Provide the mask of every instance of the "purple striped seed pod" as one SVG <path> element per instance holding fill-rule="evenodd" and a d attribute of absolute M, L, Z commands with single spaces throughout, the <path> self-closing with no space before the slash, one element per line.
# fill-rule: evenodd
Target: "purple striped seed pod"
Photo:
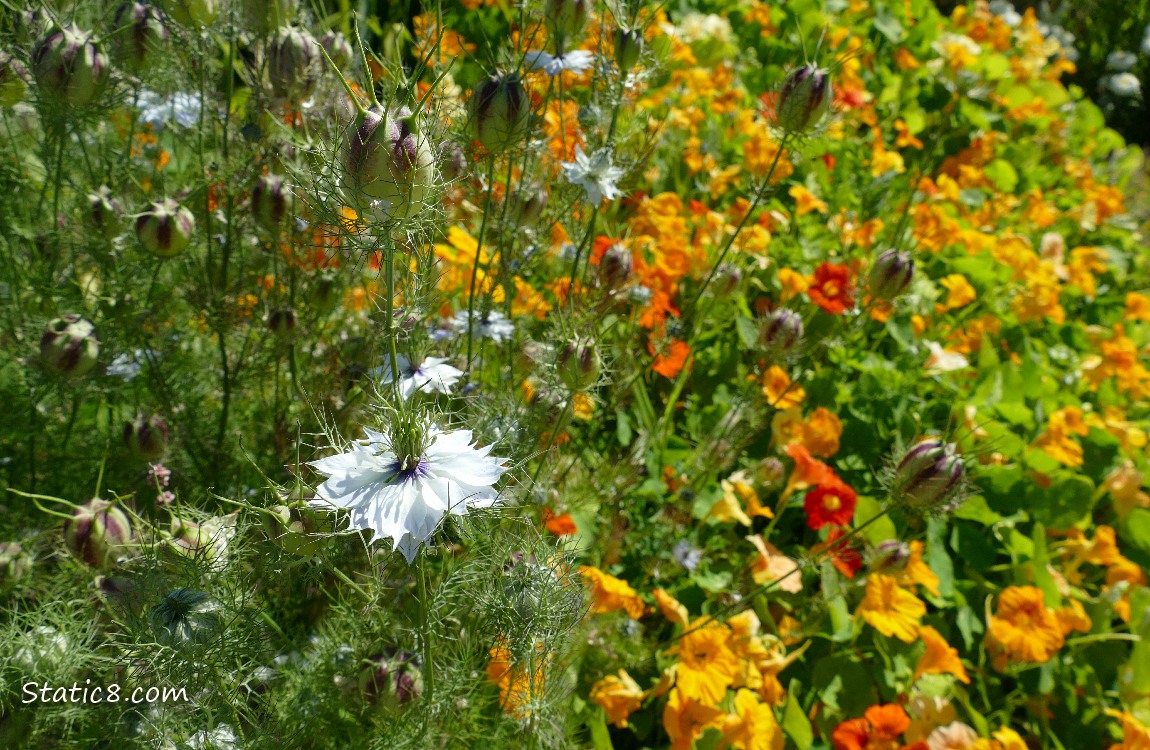
<path fill-rule="evenodd" d="M 157 11 L 153 6 L 138 2 L 124 2 L 116 11 L 114 25 L 117 43 L 113 51 L 117 61 L 131 72 L 138 74 L 146 69 L 153 54 L 165 43 L 169 36 L 168 29 L 163 23 Z"/>
<path fill-rule="evenodd" d="M 125 423 L 123 430 L 123 440 L 125 445 L 135 457 L 153 463 L 159 462 L 166 454 L 168 450 L 170 433 L 168 425 L 161 417 L 154 415 L 145 416 L 140 414 L 132 421 Z"/>
<path fill-rule="evenodd" d="M 71 518 L 64 522 L 64 537 L 66 546 L 80 560 L 92 567 L 100 569 L 108 567 L 114 560 L 119 548 L 129 543 L 132 535 L 130 523 L 125 513 L 111 502 L 98 499 L 94 499 L 76 508 Z"/>
<path fill-rule="evenodd" d="M 929 438 L 914 445 L 899 462 L 894 472 L 892 495 L 896 501 L 917 512 L 931 512 L 944 511 L 952 508 L 962 487 L 965 474 L 964 461 L 953 443 L 946 443 L 936 438 Z"/>
<path fill-rule="evenodd" d="M 915 265 L 911 253 L 894 249 L 890 249 L 877 256 L 868 277 L 868 288 L 873 297 L 882 300 L 891 300 L 899 296 L 909 285 L 913 278 Z"/>
<path fill-rule="evenodd" d="M 476 85 L 470 102 L 471 114 L 475 129 L 476 138 L 489 152 L 498 153 L 506 150 L 519 141 L 526 133 L 531 113 L 531 100 L 516 73 L 497 73 L 491 75 Z"/>
<path fill-rule="evenodd" d="M 560 353 L 557 361 L 557 365 L 561 381 L 574 393 L 580 392 L 595 385 L 599 378 L 602 366 L 600 357 L 593 342 L 577 339 L 566 345 Z"/>
<path fill-rule="evenodd" d="M 801 316 L 795 311 L 785 308 L 780 308 L 771 312 L 763 322 L 760 328 L 759 341 L 768 352 L 777 356 L 791 353 L 800 342 L 804 333 L 804 326 Z"/>
<path fill-rule="evenodd" d="M 4 51 L 0 51 L 0 107 L 11 107 L 23 100 L 27 92 L 28 72 L 24 65 Z"/>
<path fill-rule="evenodd" d="M 267 327 L 271 333 L 280 338 L 289 338 L 294 334 L 297 324 L 297 317 L 295 311 L 291 308 L 279 308 L 270 312 L 266 320 Z"/>
<path fill-rule="evenodd" d="M 106 186 L 102 186 L 86 196 L 86 209 L 84 215 L 86 225 L 95 233 L 109 241 L 115 237 L 123 230 L 122 209 L 120 202 L 112 196 L 110 189 Z"/>
<path fill-rule="evenodd" d="M 81 377 L 91 371 L 96 364 L 99 353 L 99 343 L 96 337 L 93 323 L 76 314 L 67 314 L 51 321 L 42 336 L 40 343 L 40 362 L 45 369 L 55 374 L 71 378 Z"/>
<path fill-rule="evenodd" d="M 250 200 L 251 210 L 254 217 L 259 224 L 269 231 L 274 232 L 282 227 L 289 213 L 289 199 L 291 195 L 290 189 L 284 185 L 284 177 L 270 174 L 261 176 L 252 188 Z"/>
<path fill-rule="evenodd" d="M 777 125 L 788 134 L 802 134 L 817 126 L 830 110 L 832 99 L 832 89 L 828 72 L 812 64 L 807 64 L 794 70 L 787 76 L 777 101 L 776 110 Z"/>
<path fill-rule="evenodd" d="M 320 40 L 321 45 L 337 69 L 343 70 L 353 64 L 354 49 L 349 41 L 341 32 L 328 30 Z"/>
<path fill-rule="evenodd" d="M 617 243 L 610 246 L 601 258 L 598 267 L 598 278 L 605 288 L 612 290 L 619 289 L 628 283 L 632 279 L 634 262 L 632 254 L 628 248 L 622 244 Z"/>
<path fill-rule="evenodd" d="M 361 670 L 358 681 L 363 698 L 373 704 L 390 707 L 404 707 L 417 697 L 422 689 L 422 682 L 418 660 L 414 655 L 407 652 L 401 651 L 377 656 L 368 660 L 368 664 Z"/>
<path fill-rule="evenodd" d="M 358 116 L 350 128 L 345 163 L 351 189 L 366 198 L 388 203 L 387 218 L 408 218 L 426 205 L 435 186 L 435 157 L 428 139 L 419 129 L 416 117 L 405 107 L 389 111 L 375 105 Z"/>
<path fill-rule="evenodd" d="M 630 29 L 620 28 L 616 30 L 614 49 L 615 61 L 622 73 L 628 73 L 638 63 L 644 47 L 644 39 L 641 31 L 637 29 Z"/>
<path fill-rule="evenodd" d="M 911 552 L 909 544 L 896 539 L 891 539 L 882 542 L 875 546 L 870 556 L 869 563 L 870 570 L 874 572 L 889 573 L 896 572 L 904 568 L 910 557 Z"/>
<path fill-rule="evenodd" d="M 149 209 L 136 218 L 136 234 L 143 247 L 151 253 L 162 258 L 169 258 L 177 255 L 188 247 L 195 228 L 195 220 L 193 214 L 173 200 L 169 199 L 159 202 L 153 203 Z"/>
<path fill-rule="evenodd" d="M 108 59 L 95 42 L 91 40 L 91 35 L 72 25 L 41 38 L 33 48 L 31 59 L 33 74 L 38 84 L 51 96 L 63 104 L 73 107 L 85 107 L 97 101 L 106 87 L 110 72 Z"/>
<path fill-rule="evenodd" d="M 296 27 L 283 27 L 278 30 L 267 47 L 267 61 L 268 75 L 273 95 L 279 98 L 295 101 L 305 100 L 313 93 L 321 70 L 318 64 L 322 57 L 318 43 L 307 31 Z"/>

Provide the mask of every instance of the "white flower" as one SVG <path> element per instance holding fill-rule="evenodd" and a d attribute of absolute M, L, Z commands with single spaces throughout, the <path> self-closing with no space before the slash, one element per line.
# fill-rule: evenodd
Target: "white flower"
<path fill-rule="evenodd" d="M 1137 56 L 1133 53 L 1123 50 L 1117 50 L 1110 53 L 1106 59 L 1106 65 L 1109 70 L 1120 72 L 1129 71 L 1134 68 L 1137 63 Z"/>
<path fill-rule="evenodd" d="M 939 374 L 969 367 L 969 361 L 963 354 L 943 349 L 939 343 L 931 341 L 924 341 L 931 353 L 925 365 L 927 374 Z"/>
<path fill-rule="evenodd" d="M 612 164 L 610 150 L 602 149 L 589 157 L 583 151 L 581 147 L 576 147 L 575 162 L 565 162 L 561 165 L 568 181 L 583 187 L 587 200 L 597 206 L 603 198 L 611 200 L 622 195 L 615 183 L 626 172 Z"/>
<path fill-rule="evenodd" d="M 190 128 L 198 124 L 201 114 L 201 102 L 198 96 L 190 93 L 178 92 L 166 97 L 144 88 L 140 92 L 137 102 L 140 112 L 140 122 L 152 125 L 155 130 L 162 130 L 166 125 L 174 123 L 184 128 Z"/>
<path fill-rule="evenodd" d="M 1141 54 L 1150 55 L 1150 25 L 1148 25 L 1145 31 L 1143 39 L 1140 48 Z"/>
<path fill-rule="evenodd" d="M 136 377 L 142 369 L 141 360 L 158 356 L 158 352 L 152 350 L 136 349 L 132 354 L 122 353 L 115 357 L 106 369 L 106 375 L 121 377 L 126 381 L 130 381 Z"/>
<path fill-rule="evenodd" d="M 1116 95 L 1122 97 L 1137 97 L 1140 93 L 1140 83 L 1138 78 L 1132 73 L 1125 72 L 1115 74 L 1108 77 L 1106 84 L 1110 91 Z"/>
<path fill-rule="evenodd" d="M 210 730 L 201 730 L 190 736 L 184 745 L 191 750 L 237 750 L 241 747 L 234 730 L 226 724 L 221 724 Z"/>
<path fill-rule="evenodd" d="M 429 444 L 418 458 L 404 462 L 393 452 L 391 443 L 382 433 L 366 429 L 367 438 L 356 442 L 350 451 L 310 463 L 328 478 L 317 490 L 313 504 L 348 510 L 350 529 L 373 531 L 372 540 L 391 538 L 394 549 L 399 549 L 410 563 L 446 514 L 464 515 L 472 508 L 490 507 L 497 501 L 498 493 L 493 486 L 507 469 L 502 464 L 506 460 L 490 456 L 491 446 L 477 448 L 472 445 L 472 432 L 467 430 L 443 431 L 431 426 L 428 431 Z"/>
<path fill-rule="evenodd" d="M 584 50 L 573 50 L 557 56 L 553 56 L 543 51 L 531 51 L 527 52 L 524 59 L 527 66 L 532 70 L 541 70 L 551 77 L 559 76 L 564 71 L 576 74 L 581 74 L 588 70 L 594 62 L 595 56 L 592 52 Z"/>
<path fill-rule="evenodd" d="M 514 324 L 501 313 L 493 310 L 484 315 L 475 315 L 472 330 L 474 334 L 500 343 L 512 337 L 515 330 Z M 468 333 L 470 314 L 466 311 L 459 311 L 450 322 L 452 329 L 459 333 L 464 334 Z"/>
<path fill-rule="evenodd" d="M 416 392 L 449 394 L 453 386 L 463 375 L 462 371 L 446 363 L 446 358 L 427 357 L 418 367 L 413 367 L 410 361 L 402 355 L 397 355 L 397 362 L 400 376 L 398 389 L 401 397 L 406 399 Z M 393 374 L 389 358 L 382 366 L 374 369 L 373 374 L 381 379 L 384 385 L 391 383 Z"/>

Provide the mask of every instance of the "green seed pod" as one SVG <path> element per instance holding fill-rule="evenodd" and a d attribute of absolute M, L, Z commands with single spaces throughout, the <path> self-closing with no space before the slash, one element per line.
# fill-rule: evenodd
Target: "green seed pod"
<path fill-rule="evenodd" d="M 827 71 L 823 70 L 812 64 L 807 64 L 792 71 L 786 78 L 776 105 L 777 124 L 787 133 L 802 134 L 817 126 L 830 110 L 832 99 L 832 88 Z"/>
<path fill-rule="evenodd" d="M 561 381 L 573 392 L 580 392 L 596 384 L 601 371 L 601 360 L 594 344 L 588 341 L 575 340 L 565 346 L 559 355 L 557 365 Z"/>
<path fill-rule="evenodd" d="M 801 317 L 797 312 L 784 308 L 779 308 L 768 315 L 760 328 L 759 341 L 768 352 L 775 355 L 784 355 L 790 353 L 800 342 L 804 333 L 804 325 Z"/>
<path fill-rule="evenodd" d="M 297 317 L 295 311 L 290 308 L 279 308 L 269 313 L 266 322 L 269 331 L 278 338 L 285 339 L 290 339 L 296 331 L 297 323 Z"/>
<path fill-rule="evenodd" d="M 169 427 L 163 419 L 155 415 L 147 416 L 140 415 L 130 422 L 125 423 L 123 430 L 123 440 L 126 446 L 135 457 L 153 463 L 159 462 L 167 453 L 169 445 Z"/>
<path fill-rule="evenodd" d="M 581 33 L 590 16 L 591 0 L 544 0 L 544 17 L 551 29 L 556 42 L 557 53 L 561 54 L 566 47 L 565 42 Z"/>
<path fill-rule="evenodd" d="M 350 128 L 344 161 L 350 189 L 358 194 L 360 206 L 374 199 L 388 203 L 387 215 L 389 219 L 407 218 L 419 211 L 430 200 L 435 184 L 435 158 L 430 141 L 418 128 L 417 118 L 406 107 L 391 111 L 375 106 L 359 115 Z"/>
<path fill-rule="evenodd" d="M 294 27 L 283 27 L 278 30 L 269 44 L 267 51 L 267 61 L 268 75 L 273 95 L 280 98 L 295 101 L 305 100 L 314 92 L 320 70 L 318 63 L 322 58 L 317 41 L 305 30 Z"/>
<path fill-rule="evenodd" d="M 517 222 L 522 226 L 534 226 L 541 218 L 546 208 L 549 197 L 547 189 L 542 185 L 535 184 L 519 188 L 512 195 L 512 207 L 510 219 Z"/>
<path fill-rule="evenodd" d="M 130 71 L 137 74 L 147 69 L 154 53 L 163 46 L 168 37 L 168 31 L 153 6 L 138 2 L 124 2 L 116 11 L 114 23 L 117 42 L 113 50 L 117 62 Z"/>
<path fill-rule="evenodd" d="M 78 378 L 90 372 L 95 366 L 99 353 L 99 345 L 92 323 L 76 314 L 67 314 L 50 322 L 40 340 L 40 363 L 49 372 L 71 378 Z"/>
<path fill-rule="evenodd" d="M 0 50 L 0 107 L 10 107 L 24 100 L 27 90 L 28 72 L 24 65 L 4 52 Z"/>
<path fill-rule="evenodd" d="M 470 101 L 471 117 L 475 127 L 476 139 L 489 151 L 496 153 L 502 152 L 521 140 L 527 131 L 531 113 L 530 98 L 517 75 L 513 73 L 503 74 L 495 73 L 477 84 Z"/>
<path fill-rule="evenodd" d="M 895 469 L 891 489 L 894 500 L 912 511 L 923 513 L 946 511 L 952 509 L 956 503 L 965 478 L 965 465 L 954 444 L 944 442 L 936 438 L 929 438 L 914 445 L 901 460 Z"/>
<path fill-rule="evenodd" d="M 877 257 L 868 277 L 868 288 L 870 292 L 876 299 L 885 300 L 891 300 L 902 294 L 912 281 L 914 272 L 914 262 L 909 252 L 901 252 L 893 248 L 882 253 Z"/>
<path fill-rule="evenodd" d="M 219 14 L 220 8 L 219 0 L 160 0 L 161 5 L 165 12 L 169 14 L 173 20 L 185 26 L 200 28 L 205 27 L 213 23 Z"/>
<path fill-rule="evenodd" d="M 91 231 L 109 241 L 113 239 L 123 231 L 122 208 L 118 200 L 112 197 L 111 192 L 107 186 L 101 186 L 96 192 L 88 194 L 86 198 L 86 209 L 84 213 L 85 224 Z"/>
<path fill-rule="evenodd" d="M 644 39 L 640 30 L 620 28 L 616 30 L 614 51 L 616 63 L 623 73 L 629 72 L 638 62 L 644 48 Z"/>
<path fill-rule="evenodd" d="M 259 224 L 269 231 L 274 233 L 281 228 L 289 214 L 289 200 L 292 191 L 284 185 L 284 177 L 277 175 L 262 175 L 256 182 L 251 191 L 251 208 L 253 216 Z"/>
<path fill-rule="evenodd" d="M 219 635 L 223 627 L 222 608 L 205 593 L 186 588 L 170 591 L 150 612 L 150 622 L 157 642 L 178 650 L 211 642 Z"/>
<path fill-rule="evenodd" d="M 342 71 L 353 65 L 354 50 L 351 44 L 341 32 L 328 30 L 320 40 L 321 45 L 336 68 Z"/>
<path fill-rule="evenodd" d="M 122 510 L 109 501 L 94 499 L 76 508 L 71 518 L 64 522 L 64 538 L 66 546 L 77 558 L 92 567 L 102 569 L 110 565 L 123 546 L 131 541 L 132 531 L 128 518 Z"/>
<path fill-rule="evenodd" d="M 72 25 L 41 38 L 32 51 L 32 70 L 37 83 L 53 98 L 62 104 L 72 107 L 85 107 L 97 101 L 102 94 L 109 79 L 110 67 L 107 57 L 95 42 L 91 41 L 91 35 Z"/>
<path fill-rule="evenodd" d="M 169 199 L 159 202 L 153 203 L 149 209 L 136 218 L 136 233 L 142 246 L 152 254 L 162 258 L 168 258 L 177 255 L 188 247 L 195 225 L 195 220 L 193 214 L 173 200 Z"/>

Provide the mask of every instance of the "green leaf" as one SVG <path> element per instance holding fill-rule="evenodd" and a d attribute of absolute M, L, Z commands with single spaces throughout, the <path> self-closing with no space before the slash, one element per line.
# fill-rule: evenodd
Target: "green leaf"
<path fill-rule="evenodd" d="M 1150 511 L 1140 508 L 1135 508 L 1120 527 L 1124 537 L 1144 552 L 1150 553 Z"/>
<path fill-rule="evenodd" d="M 945 519 L 934 517 L 928 520 L 927 542 L 923 559 L 939 579 L 939 592 L 943 598 L 950 598 L 954 592 L 954 568 L 952 560 L 946 550 L 945 538 L 947 525 Z"/>
<path fill-rule="evenodd" d="M 872 545 L 876 545 L 884 541 L 897 538 L 898 534 L 894 524 L 888 515 L 883 515 L 870 524 L 862 532 Z M 882 505 L 877 499 L 867 496 L 858 496 L 855 514 L 856 522 L 864 522 L 882 514 Z"/>
<path fill-rule="evenodd" d="M 630 419 L 626 412 L 621 409 L 617 409 L 616 412 L 617 423 L 616 428 L 616 435 L 620 445 L 625 447 L 630 445 L 633 435 L 630 423 Z"/>
<path fill-rule="evenodd" d="M 755 349 L 758 343 L 759 331 L 758 327 L 750 319 L 740 316 L 735 319 L 736 329 L 743 344 L 746 349 Z"/>
<path fill-rule="evenodd" d="M 1035 520 L 1051 528 L 1064 529 L 1074 526 L 1089 514 L 1093 505 L 1094 485 L 1090 479 L 1081 475 L 1065 471 L 1058 471 L 1052 478 L 1051 484 L 1045 489 L 1033 485 L 1027 493 L 1027 499 L 1031 504 L 1032 514 Z"/>
<path fill-rule="evenodd" d="M 1013 193 L 1018 183 L 1019 179 L 1018 173 L 1010 163 L 1002 159 L 995 159 L 988 164 L 984 169 L 985 173 L 999 191 L 1005 193 Z"/>
<path fill-rule="evenodd" d="M 805 750 L 810 747 L 813 741 L 813 732 L 811 724 L 797 697 L 800 687 L 798 681 L 792 679 L 789 684 L 788 691 L 788 698 L 783 717 L 782 728 L 795 744 L 799 750 Z"/>
<path fill-rule="evenodd" d="M 1061 606 L 1062 598 L 1048 566 L 1049 561 L 1046 548 L 1046 535 L 1045 528 L 1042 523 L 1035 523 L 1033 528 L 1031 537 L 1034 547 L 1034 552 L 1032 560 L 1032 573 L 1036 586 L 1043 592 L 1047 606 L 1053 608 Z"/>
<path fill-rule="evenodd" d="M 593 749 L 596 750 L 614 750 L 606 723 L 606 718 L 605 713 L 601 707 L 597 707 L 591 714 L 587 722 Z"/>
<path fill-rule="evenodd" d="M 897 19 L 888 8 L 880 6 L 880 10 L 876 14 L 873 23 L 874 29 L 884 36 L 890 42 L 896 44 L 900 42 L 905 36 L 905 32 L 902 26 Z"/>

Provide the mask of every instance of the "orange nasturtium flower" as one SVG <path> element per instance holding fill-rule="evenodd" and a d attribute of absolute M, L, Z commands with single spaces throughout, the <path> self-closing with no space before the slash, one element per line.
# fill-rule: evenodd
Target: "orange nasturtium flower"
<path fill-rule="evenodd" d="M 885 636 L 893 636 L 908 643 L 912 643 L 919 634 L 921 617 L 926 613 L 926 605 L 912 593 L 900 587 L 894 578 L 878 573 L 872 573 L 868 579 L 865 597 L 856 610 L 856 615 L 862 616 L 869 624 Z"/>
<path fill-rule="evenodd" d="M 992 655 L 994 668 L 1002 672 L 1009 663 L 1045 663 L 1064 645 L 1064 635 L 1055 611 L 1046 606 L 1044 593 L 1034 586 L 1011 586 L 1002 591 L 999 596 L 997 613 L 990 618 L 986 638 L 987 646 Z"/>
<path fill-rule="evenodd" d="M 930 626 L 921 626 L 919 633 L 920 637 L 926 646 L 926 650 L 920 658 L 913 677 L 912 681 L 925 674 L 951 674 L 963 683 L 970 684 L 970 679 L 959 657 L 957 649 L 953 648 L 937 630 Z"/>
<path fill-rule="evenodd" d="M 591 689 L 590 696 L 592 700 L 603 708 L 606 713 L 608 721 L 621 728 L 628 727 L 628 717 L 641 706 L 646 694 L 624 669 L 620 669 L 617 676 L 610 675 L 598 681 Z"/>
<path fill-rule="evenodd" d="M 807 292 L 812 301 L 825 311 L 834 315 L 841 315 L 855 304 L 855 288 L 852 282 L 850 268 L 845 265 L 838 265 L 824 261 L 816 270 L 810 282 Z"/>
<path fill-rule="evenodd" d="M 783 750 L 785 743 L 784 734 L 775 717 L 771 704 L 762 702 L 754 691 L 742 687 L 737 692 L 734 701 L 732 713 L 728 715 L 722 728 L 726 742 L 732 747 L 741 750 Z"/>
<path fill-rule="evenodd" d="M 866 710 L 864 717 L 844 721 L 833 730 L 831 738 L 834 750 L 895 750 L 898 746 L 898 738 L 911 726 L 910 718 L 902 707 L 897 704 L 874 705 Z"/>
<path fill-rule="evenodd" d="M 731 649 L 729 642 L 731 630 L 725 625 L 712 620 L 700 626 L 699 622 L 692 624 L 686 633 L 668 653 L 678 655 L 679 661 L 676 668 L 676 690 L 684 697 L 714 706 L 721 700 L 742 669 L 742 662 Z"/>
<path fill-rule="evenodd" d="M 530 704 L 544 693 L 544 682 L 547 668 L 550 664 L 550 658 L 542 644 L 537 644 L 531 659 L 535 664 L 529 666 L 518 662 L 505 643 L 499 642 L 489 650 L 489 661 L 486 669 L 488 682 L 498 686 L 500 690 L 500 703 L 506 713 L 516 718 L 527 718 L 531 712 Z"/>
<path fill-rule="evenodd" d="M 626 582 L 608 574 L 592 566 L 582 566 L 579 571 L 591 586 L 591 614 L 600 614 L 623 610 L 633 619 L 639 619 L 646 611 L 646 606 L 635 590 Z"/>

